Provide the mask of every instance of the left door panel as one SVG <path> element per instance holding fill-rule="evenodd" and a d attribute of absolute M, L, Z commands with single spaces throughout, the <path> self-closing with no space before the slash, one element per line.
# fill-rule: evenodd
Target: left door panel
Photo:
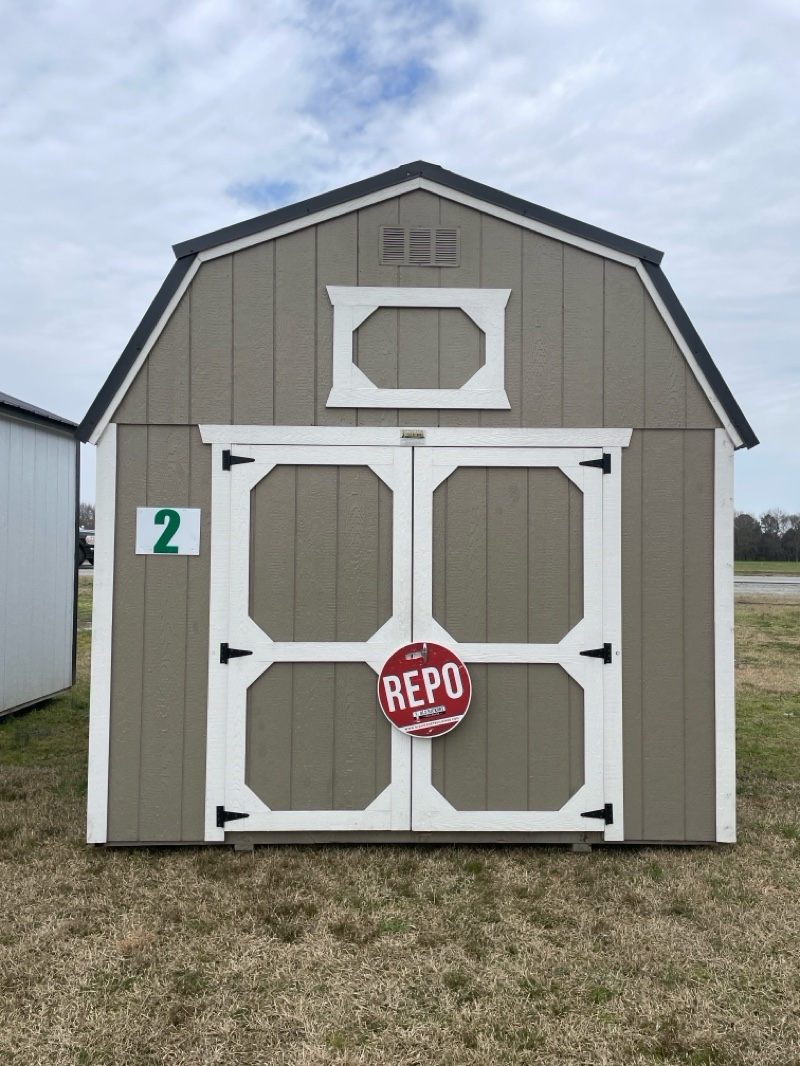
<path fill-rule="evenodd" d="M 216 472 L 212 537 L 212 635 L 209 683 L 209 787 L 207 799 L 207 839 L 223 839 L 225 831 L 381 830 L 410 828 L 411 740 L 388 724 L 377 705 L 376 677 L 385 658 L 411 637 L 412 449 L 371 447 L 239 446 L 232 450 L 240 461 L 225 472 Z M 223 660 L 221 645 L 251 653 Z M 218 808 L 247 817 L 219 822 Z"/>

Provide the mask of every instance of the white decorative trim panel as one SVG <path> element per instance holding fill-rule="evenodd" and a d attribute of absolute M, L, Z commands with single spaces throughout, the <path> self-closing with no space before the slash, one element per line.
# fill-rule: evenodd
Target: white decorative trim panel
<path fill-rule="evenodd" d="M 328 285 L 327 289 L 334 311 L 333 342 L 333 385 L 327 401 L 327 407 L 358 407 L 404 409 L 509 409 L 510 405 L 504 386 L 504 341 L 505 309 L 512 290 L 506 289 L 345 287 Z M 462 387 L 455 389 L 389 389 L 377 387 L 354 362 L 353 335 L 369 316 L 381 307 L 440 308 L 457 308 L 463 311 L 485 335 L 485 363 Z"/>

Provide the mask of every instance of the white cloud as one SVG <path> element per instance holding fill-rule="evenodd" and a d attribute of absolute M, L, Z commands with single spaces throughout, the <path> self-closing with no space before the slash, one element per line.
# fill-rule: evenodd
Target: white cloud
<path fill-rule="evenodd" d="M 745 0 L 674 0 L 668 5 L 644 5 L 636 0 L 541 0 L 502 5 L 490 0 L 307 0 L 175 0 L 170 6 L 151 0 L 100 7 L 85 0 L 35 0 L 25 5 L 0 2 L 0 141 L 4 150 L 0 270 L 0 388 L 72 417 L 80 418 L 171 265 L 171 244 L 274 206 L 269 195 L 306 196 L 420 157 L 667 251 L 664 268 L 765 444 L 740 463 L 739 504 L 759 509 L 774 503 L 800 509 L 794 422 L 797 396 L 800 199 L 796 177 L 800 152 L 800 21 L 795 0 L 766 0 L 757 11 Z M 246 201 L 260 187 L 264 204 Z"/>

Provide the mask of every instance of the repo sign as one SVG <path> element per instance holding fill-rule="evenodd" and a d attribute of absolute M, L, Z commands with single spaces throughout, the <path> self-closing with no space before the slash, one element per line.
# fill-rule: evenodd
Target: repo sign
<path fill-rule="evenodd" d="M 400 730 L 413 736 L 434 737 L 448 733 L 462 720 L 468 709 L 471 698 L 471 680 L 465 664 L 450 650 L 439 644 L 418 642 L 401 647 L 384 664 L 378 680 L 378 694 L 381 707 L 389 721 Z"/>

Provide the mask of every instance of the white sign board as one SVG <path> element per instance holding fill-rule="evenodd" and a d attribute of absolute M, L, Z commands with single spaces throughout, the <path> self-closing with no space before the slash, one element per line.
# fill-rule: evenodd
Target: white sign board
<path fill-rule="evenodd" d="M 135 554 L 199 555 L 200 545 L 200 530 L 201 508 L 182 508 L 165 506 L 163 507 L 137 507 L 136 538 Z"/>

